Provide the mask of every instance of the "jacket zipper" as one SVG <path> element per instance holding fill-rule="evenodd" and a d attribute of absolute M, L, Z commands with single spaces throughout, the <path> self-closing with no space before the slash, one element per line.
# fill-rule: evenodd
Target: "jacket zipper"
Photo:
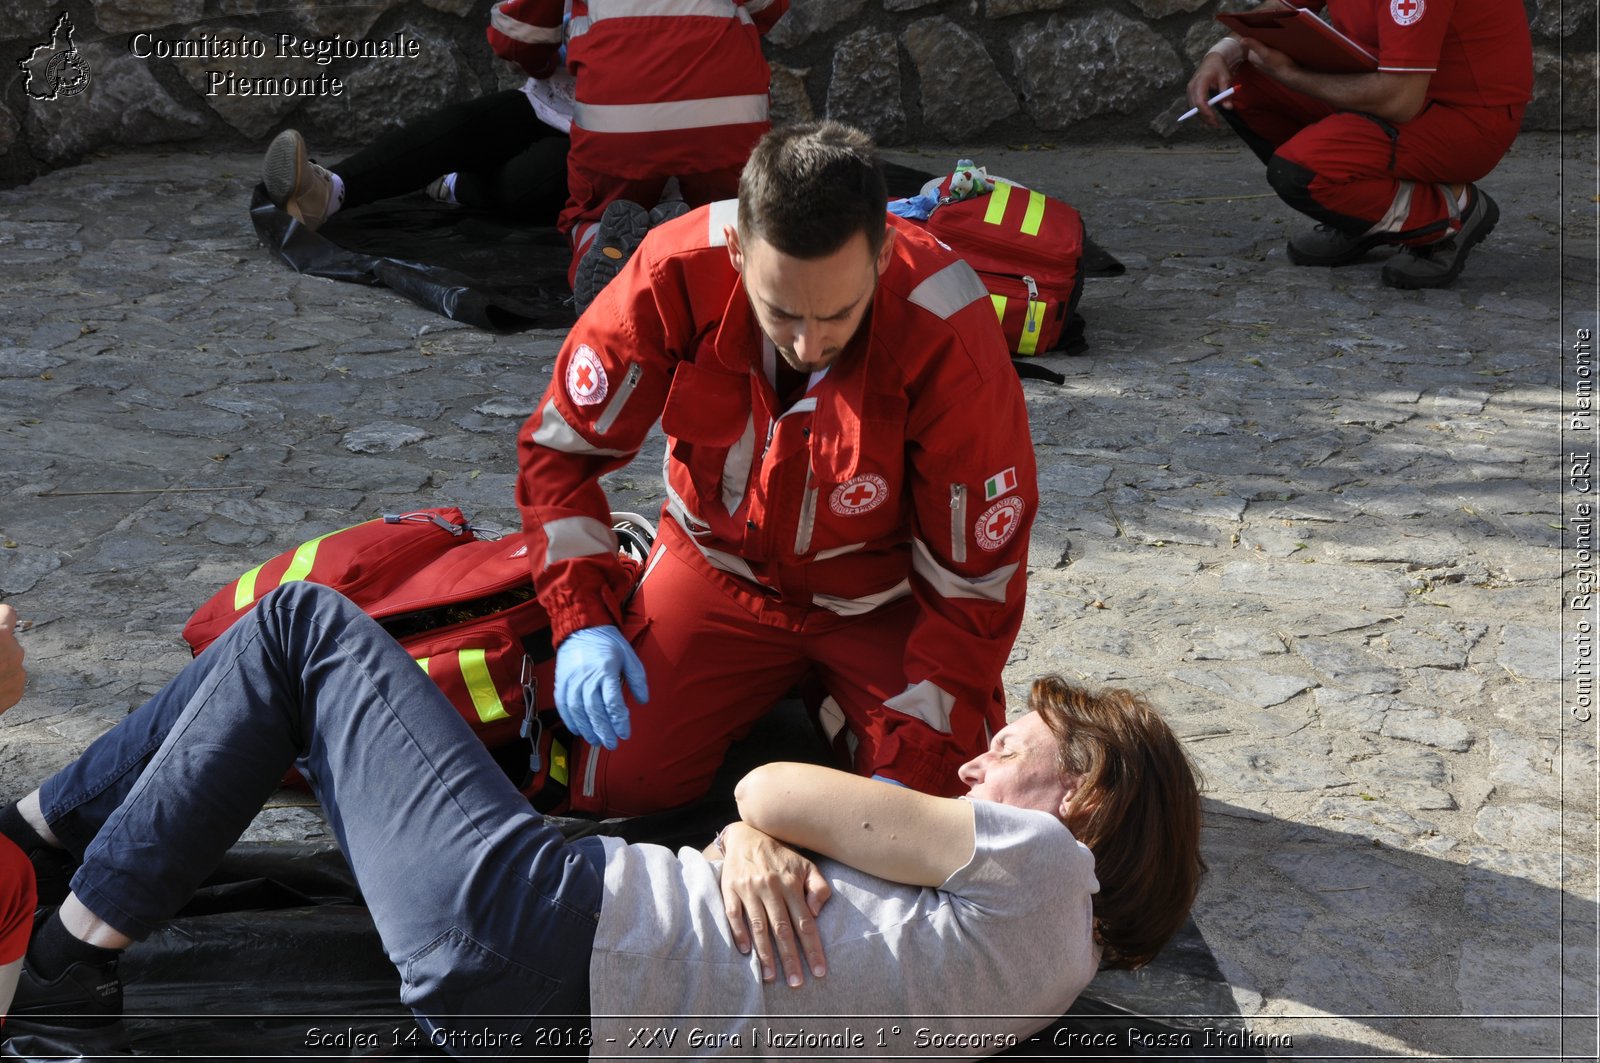
<path fill-rule="evenodd" d="M 635 389 L 643 372 L 638 363 L 630 363 L 626 373 L 614 396 L 605 408 L 601 416 L 595 423 L 595 431 L 602 434 L 608 432 L 621 413 L 628 399 Z"/>
<path fill-rule="evenodd" d="M 965 536 L 967 511 L 966 484 L 952 484 L 950 491 L 951 525 L 951 558 L 957 564 L 966 562 L 966 545 Z"/>

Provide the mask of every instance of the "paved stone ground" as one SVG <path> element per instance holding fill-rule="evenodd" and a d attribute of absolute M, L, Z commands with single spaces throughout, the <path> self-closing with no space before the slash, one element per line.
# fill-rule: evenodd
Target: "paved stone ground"
<path fill-rule="evenodd" d="M 1404 294 L 1380 286 L 1377 261 L 1336 271 L 1294 269 L 1282 249 L 1296 218 L 1267 193 L 1257 165 L 1225 139 L 1196 133 L 1178 147 L 1113 146 L 987 153 L 989 168 L 1073 200 L 1128 274 L 1088 283 L 1089 356 L 1051 360 L 1068 384 L 1027 383 L 1042 489 L 1027 620 L 1006 676 L 1017 694 L 1042 670 L 1147 690 L 1187 738 L 1209 781 L 1206 847 L 1212 870 L 1196 914 L 1255 1033 L 1297 1057 L 1593 1058 L 1595 1042 L 1595 730 L 1572 726 L 1561 701 L 1561 349 L 1578 326 L 1595 327 L 1594 141 L 1526 136 L 1487 184 L 1502 205 L 1502 224 L 1455 290 Z M 290 274 L 258 248 L 245 213 L 255 157 L 142 154 L 101 159 L 0 194 L 0 378 L 0 594 L 27 617 L 31 693 L 0 725 L 0 797 L 15 798 L 142 699 L 186 660 L 177 631 L 193 607 L 245 568 L 314 534 L 402 506 L 455 500 L 489 523 L 514 526 L 512 434 L 550 370 L 560 334 L 491 335 L 449 323 L 389 293 Z M 618 509 L 659 505 L 657 450 L 609 482 Z M 262 831 L 315 836 L 317 820 L 292 808 L 266 814 Z M 964 149 L 899 154 L 901 160 L 939 170 Z"/>

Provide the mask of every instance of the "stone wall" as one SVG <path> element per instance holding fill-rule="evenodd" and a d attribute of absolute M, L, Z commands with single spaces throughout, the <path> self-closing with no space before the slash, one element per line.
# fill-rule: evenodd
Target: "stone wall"
<path fill-rule="evenodd" d="M 315 144 L 360 144 L 393 124 L 447 102 L 519 83 L 520 75 L 491 56 L 482 37 L 488 0 L 8 0 L 0 9 L 0 54 L 11 74 L 0 97 L 0 183 L 12 183 L 105 149 L 156 145 L 206 151 L 257 145 L 286 124 L 302 128 Z M 1221 32 L 1211 19 L 1216 10 L 1253 6 L 1251 0 L 791 0 L 791 10 L 768 38 L 777 119 L 834 116 L 865 127 L 885 143 L 1057 143 L 1072 137 L 1156 138 L 1174 136 L 1184 83 L 1196 59 Z M 1595 7 L 1591 0 L 1526 0 L 1535 38 L 1536 96 L 1525 123 L 1527 129 L 1591 128 L 1596 105 Z M 401 53 L 394 58 L 317 57 L 293 50 L 322 42 L 361 42 Z M 297 95 L 246 95 L 249 82 L 262 77 L 294 80 Z M 59 19 L 69 18 L 76 54 L 67 56 Z M 199 44 L 212 50 L 213 58 L 184 57 Z"/>

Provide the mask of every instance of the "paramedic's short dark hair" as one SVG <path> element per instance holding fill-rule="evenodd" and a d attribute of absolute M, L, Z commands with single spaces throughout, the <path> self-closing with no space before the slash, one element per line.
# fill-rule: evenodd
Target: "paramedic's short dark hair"
<path fill-rule="evenodd" d="M 874 256 L 884 243 L 887 220 L 887 191 L 876 147 L 866 133 L 841 123 L 823 120 L 770 130 L 757 144 L 742 173 L 739 185 L 738 231 L 742 240 L 760 239 L 785 254 L 804 259 L 820 258 L 836 251 L 862 231 Z"/>

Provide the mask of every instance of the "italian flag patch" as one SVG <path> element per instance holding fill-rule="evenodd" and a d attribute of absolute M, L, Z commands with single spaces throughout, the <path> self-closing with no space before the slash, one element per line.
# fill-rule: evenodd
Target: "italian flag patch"
<path fill-rule="evenodd" d="M 1009 492 L 1016 490 L 1018 483 L 1015 467 L 1010 467 L 986 480 L 984 484 L 984 501 L 991 501 Z"/>

